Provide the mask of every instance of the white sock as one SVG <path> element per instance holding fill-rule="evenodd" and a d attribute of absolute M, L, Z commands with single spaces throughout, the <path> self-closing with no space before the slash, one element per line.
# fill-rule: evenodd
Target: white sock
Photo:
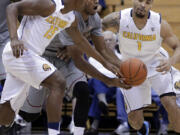
<path fill-rule="evenodd" d="M 69 128 L 71 134 L 75 133 L 74 132 L 74 126 L 75 128 L 74 121 L 72 119 L 71 122 L 68 128 Z"/>
<path fill-rule="evenodd" d="M 54 129 L 48 128 L 48 135 L 57 135 L 61 133 L 59 131 Z"/>
<path fill-rule="evenodd" d="M 60 134 L 60 128 L 61 122 L 48 122 L 48 135 L 56 135 Z"/>
<path fill-rule="evenodd" d="M 74 135 L 83 135 L 84 133 L 85 128 L 83 127 L 76 127 L 75 125 L 74 130 Z"/>

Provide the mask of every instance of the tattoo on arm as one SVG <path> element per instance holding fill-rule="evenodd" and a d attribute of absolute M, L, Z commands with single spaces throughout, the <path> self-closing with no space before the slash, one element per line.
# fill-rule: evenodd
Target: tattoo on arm
<path fill-rule="evenodd" d="M 102 24 L 104 29 L 111 27 L 114 27 L 119 28 L 120 22 L 120 16 L 119 12 L 114 12 L 106 16 L 102 19 Z"/>

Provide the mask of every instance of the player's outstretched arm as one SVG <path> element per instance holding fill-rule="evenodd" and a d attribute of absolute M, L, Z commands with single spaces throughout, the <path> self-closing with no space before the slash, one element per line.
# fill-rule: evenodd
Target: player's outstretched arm
<path fill-rule="evenodd" d="M 130 88 L 131 87 L 123 83 L 120 79 L 116 78 L 110 78 L 106 76 L 101 73 L 95 68 L 90 64 L 83 58 L 83 54 L 81 50 L 75 45 L 73 46 L 66 47 L 68 48 L 68 51 L 72 58 L 77 68 L 78 68 L 85 73 L 88 74 L 93 77 L 97 79 L 102 81 L 109 86 L 113 86 L 126 88 Z"/>
<path fill-rule="evenodd" d="M 168 45 L 168 46 L 174 50 L 174 53 L 172 57 L 171 57 L 167 60 L 162 61 L 162 62 L 158 68 L 157 71 L 161 72 L 166 71 L 168 71 L 170 69 L 171 65 L 173 65 L 178 62 L 180 62 L 180 42 L 176 35 L 174 34 L 170 25 L 164 20 L 162 20 L 161 29 L 161 37 L 163 38 L 163 42 Z"/>
<path fill-rule="evenodd" d="M 86 53 L 87 55 L 92 57 L 96 59 L 98 61 L 105 67 L 109 70 L 116 74 L 120 74 L 119 71 L 120 73 L 119 69 L 110 63 L 105 60 L 95 49 L 93 49 L 89 42 L 84 37 L 79 31 L 79 29 L 77 27 L 77 22 L 75 21 L 71 26 L 70 28 L 66 29 L 66 31 L 71 37 L 75 44 L 80 48 L 82 52 Z"/>
<path fill-rule="evenodd" d="M 103 36 L 99 36 L 91 35 L 91 37 L 97 51 L 107 60 L 114 65 L 115 65 L 119 68 L 120 68 L 121 60 L 117 57 L 113 51 L 114 50 L 109 49 L 106 44 L 104 40 L 104 37 Z"/>
<path fill-rule="evenodd" d="M 17 20 L 18 16 L 22 15 L 39 15 L 44 17 L 50 15 L 55 9 L 55 5 L 52 1 L 48 0 L 22 0 L 22 1 L 11 3 L 13 4 L 8 5 L 6 13 L 7 13 L 7 20 L 9 32 L 10 33 L 11 45 L 13 52 L 13 53 L 15 57 L 19 57 L 23 52 L 24 48 L 22 43 L 18 40 L 17 31 L 18 23 L 17 25 Z"/>
<path fill-rule="evenodd" d="M 104 30 L 108 28 L 113 27 L 117 29 L 118 30 L 119 30 L 120 20 L 120 13 L 118 12 L 115 12 L 111 13 L 106 16 L 102 19 L 102 25 Z"/>

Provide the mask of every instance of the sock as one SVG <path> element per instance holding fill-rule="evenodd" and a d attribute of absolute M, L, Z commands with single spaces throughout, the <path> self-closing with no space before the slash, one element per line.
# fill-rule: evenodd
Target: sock
<path fill-rule="evenodd" d="M 94 118 L 93 124 L 92 122 L 91 128 L 96 129 L 98 129 L 99 124 L 99 120 L 95 119 Z"/>
<path fill-rule="evenodd" d="M 60 123 L 58 122 L 51 122 L 53 123 L 48 123 L 48 135 L 56 135 L 60 134 Z"/>
<path fill-rule="evenodd" d="M 72 117 L 71 123 L 69 125 L 69 129 L 71 134 L 75 133 L 74 132 L 74 127 L 75 127 L 73 118 Z"/>
<path fill-rule="evenodd" d="M 137 131 L 144 135 L 146 132 L 146 128 L 144 122 L 143 125 L 140 130 Z"/>
<path fill-rule="evenodd" d="M 104 102 L 107 106 L 106 95 L 103 93 L 98 94 L 97 96 L 99 100 L 100 101 Z"/>
<path fill-rule="evenodd" d="M 83 127 L 76 127 L 75 125 L 74 130 L 74 135 L 84 135 L 84 132 L 85 128 Z"/>

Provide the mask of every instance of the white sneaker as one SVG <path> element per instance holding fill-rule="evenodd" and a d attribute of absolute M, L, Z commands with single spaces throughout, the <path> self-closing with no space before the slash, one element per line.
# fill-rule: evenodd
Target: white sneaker
<path fill-rule="evenodd" d="M 16 124 L 18 124 L 23 127 L 25 127 L 27 123 L 21 116 L 17 114 L 18 115 L 16 115 L 14 120 Z"/>
<path fill-rule="evenodd" d="M 74 121 L 72 120 L 68 127 L 69 130 L 72 135 L 74 132 L 75 124 L 74 126 Z"/>
<path fill-rule="evenodd" d="M 116 130 L 114 132 L 119 135 L 121 134 L 126 135 L 130 135 L 128 123 L 127 122 L 123 122 L 125 123 L 120 124 Z"/>

